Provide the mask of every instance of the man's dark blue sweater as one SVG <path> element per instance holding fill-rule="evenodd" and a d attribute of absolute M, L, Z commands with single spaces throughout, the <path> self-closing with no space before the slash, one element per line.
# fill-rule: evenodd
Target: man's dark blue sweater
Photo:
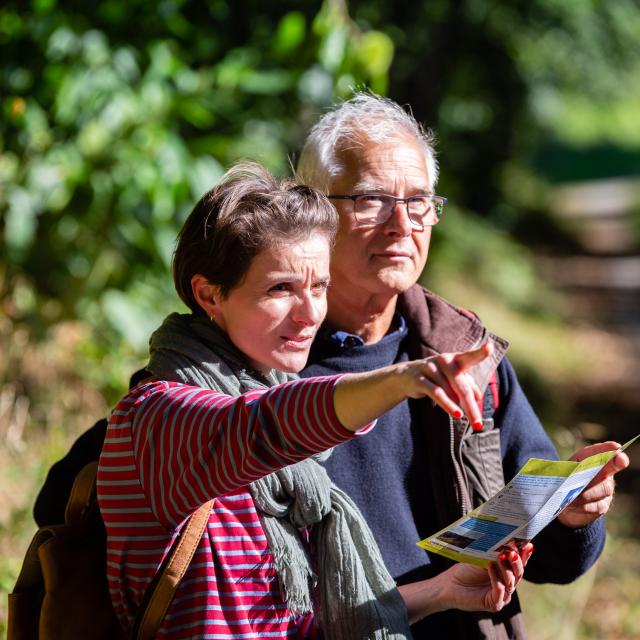
<path fill-rule="evenodd" d="M 349 494 L 363 513 L 376 539 L 388 568 L 399 584 L 432 577 L 451 565 L 449 561 L 437 555 L 430 555 L 415 544 L 439 529 L 435 513 L 434 492 L 427 466 L 425 427 L 415 417 L 417 400 L 402 403 L 379 419 L 376 428 L 364 438 L 355 439 L 336 448 L 325 465 L 334 482 Z M 498 369 L 499 406 L 494 416 L 500 432 L 504 474 L 507 482 L 530 457 L 557 459 L 557 454 L 521 389 L 511 366 L 505 358 Z M 369 370 L 409 359 L 408 331 L 403 318 L 396 318 L 396 329 L 375 344 L 366 345 L 356 336 L 324 328 L 316 340 L 307 366 L 302 375 L 309 376 Z M 597 559 L 604 543 L 604 526 L 601 520 L 584 529 L 570 530 L 555 521 L 534 540 L 536 550 L 527 569 L 527 578 L 536 582 L 567 583 L 581 575 Z M 461 622 L 447 611 L 429 617 L 413 627 L 414 638 L 456 638 Z M 469 624 L 462 633 L 461 637 L 475 637 L 478 628 L 472 622 L 474 614 L 468 614 Z M 518 608 L 515 603 L 503 613 L 505 621 Z"/>

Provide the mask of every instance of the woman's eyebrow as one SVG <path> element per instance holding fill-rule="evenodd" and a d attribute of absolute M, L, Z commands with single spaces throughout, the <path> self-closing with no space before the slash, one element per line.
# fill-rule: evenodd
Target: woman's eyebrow
<path fill-rule="evenodd" d="M 296 277 L 297 274 L 293 271 L 268 271 L 263 274 L 264 279 L 280 279 L 285 278 Z"/>
<path fill-rule="evenodd" d="M 307 278 L 304 275 L 292 272 L 271 272 L 266 274 L 261 278 L 261 282 L 268 284 L 272 284 L 276 282 L 294 282 L 303 281 Z M 318 274 L 313 279 L 314 282 L 330 282 L 330 274 Z"/>
<path fill-rule="evenodd" d="M 264 274 L 260 279 L 261 282 L 267 283 L 271 283 L 285 281 L 293 281 L 302 279 L 302 276 L 293 272 L 269 272 Z"/>

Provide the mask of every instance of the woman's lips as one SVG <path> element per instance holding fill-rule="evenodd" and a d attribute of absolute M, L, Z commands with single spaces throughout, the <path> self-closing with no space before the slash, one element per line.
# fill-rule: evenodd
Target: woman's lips
<path fill-rule="evenodd" d="M 313 341 L 314 335 L 305 335 L 301 336 L 281 336 L 287 346 L 294 349 L 303 349 L 308 347 L 311 343 Z"/>

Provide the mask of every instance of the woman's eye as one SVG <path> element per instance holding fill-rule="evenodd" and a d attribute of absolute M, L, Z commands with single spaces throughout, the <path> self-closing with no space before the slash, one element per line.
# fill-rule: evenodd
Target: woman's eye
<path fill-rule="evenodd" d="M 289 290 L 289 287 L 287 283 L 279 283 L 274 285 L 268 290 L 271 292 L 285 292 Z"/>

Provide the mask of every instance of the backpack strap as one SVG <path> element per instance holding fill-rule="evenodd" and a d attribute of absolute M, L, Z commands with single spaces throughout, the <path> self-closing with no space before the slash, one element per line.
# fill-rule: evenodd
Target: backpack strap
<path fill-rule="evenodd" d="M 95 505 L 96 491 L 96 482 L 98 462 L 94 461 L 84 466 L 77 474 L 72 487 L 67 503 L 65 511 L 65 523 L 75 525 L 80 524 L 88 509 Z"/>
<path fill-rule="evenodd" d="M 132 640 L 149 640 L 153 638 L 161 624 L 172 601 L 176 591 L 193 557 L 207 525 L 213 504 L 211 500 L 200 507 L 191 515 L 179 537 L 175 542 L 165 561 L 148 588 L 137 615 L 131 636 Z"/>
<path fill-rule="evenodd" d="M 173 544 L 169 553 L 147 589 L 142 603 L 137 614 L 131 638 L 135 640 L 149 640 L 154 637 L 163 620 L 178 587 L 193 557 L 206 527 L 213 504 L 211 500 L 192 513 L 179 536 Z M 85 466 L 76 476 L 65 512 L 65 521 L 69 524 L 79 524 L 87 512 L 95 502 L 98 462 L 96 461 Z M 42 535 L 52 535 L 47 530 Z"/>

